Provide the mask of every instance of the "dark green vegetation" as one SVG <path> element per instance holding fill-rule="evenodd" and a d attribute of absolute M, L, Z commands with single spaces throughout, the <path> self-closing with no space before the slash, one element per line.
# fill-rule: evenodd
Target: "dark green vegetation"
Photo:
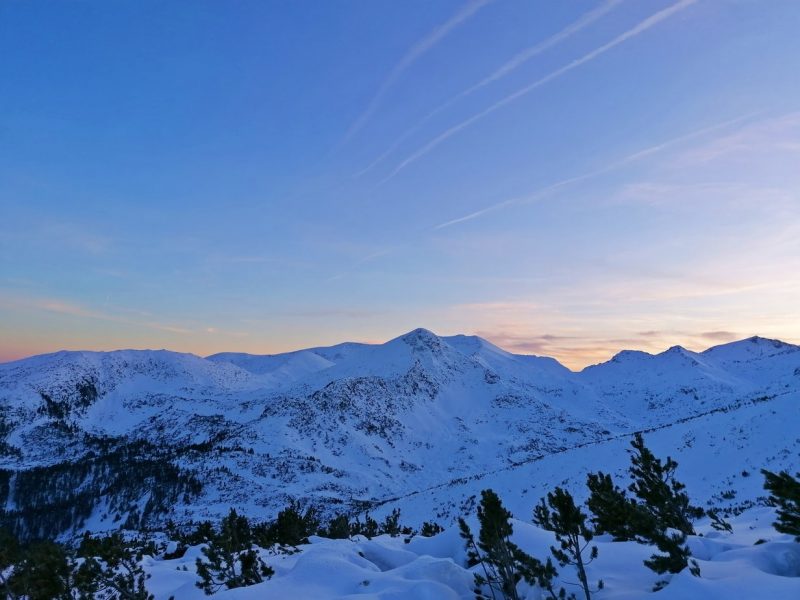
<path fill-rule="evenodd" d="M 616 485 L 610 476 L 601 472 L 589 474 L 587 478 L 589 516 L 578 506 L 569 492 L 557 486 L 533 509 L 533 523 L 545 530 L 553 532 L 557 545 L 550 547 L 551 555 L 544 562 L 523 552 L 511 540 L 512 533 L 511 514 L 492 490 L 484 490 L 478 510 L 480 533 L 476 541 L 465 520 L 460 520 L 461 535 L 465 542 L 470 566 L 480 565 L 482 572 L 475 575 L 476 598 L 518 600 L 517 583 L 522 580 L 540 586 L 552 600 L 576 597 L 563 588 L 555 590 L 553 582 L 558 573 L 552 559 L 561 567 L 574 569 L 578 587 L 586 600 L 591 600 L 592 594 L 603 587 L 602 579 L 592 586 L 585 568 L 598 556 L 597 547 L 590 544 L 596 534 L 611 534 L 615 541 L 634 541 L 654 546 L 662 554 L 654 553 L 644 564 L 658 574 L 677 573 L 688 567 L 693 575 L 700 576 L 698 565 L 690 560 L 691 555 L 685 537 L 695 533 L 692 521 L 703 516 L 706 512 L 692 505 L 684 485 L 675 478 L 677 463 L 669 457 L 663 462 L 647 448 L 641 435 L 637 433 L 631 443 L 629 472 L 631 480 L 627 492 Z M 731 527 L 714 513 L 711 520 L 720 528 Z M 667 584 L 662 580 L 656 585 L 657 589 Z"/>
<path fill-rule="evenodd" d="M 795 536 L 795 540 L 800 542 L 800 472 L 793 477 L 787 471 L 782 471 L 776 474 L 763 469 L 762 473 L 765 477 L 765 488 L 770 494 L 770 502 L 778 508 L 777 513 L 777 520 L 774 524 L 775 529 L 780 532 Z"/>
<path fill-rule="evenodd" d="M 70 529 L 82 527 L 85 521 L 101 501 L 109 501 L 107 510 L 119 520 L 121 528 L 142 530 L 162 516 L 168 514 L 179 500 L 187 501 L 201 492 L 201 484 L 193 473 L 176 466 L 174 452 L 166 452 L 146 441 L 126 441 L 113 438 L 100 438 L 86 435 L 83 443 L 90 449 L 78 459 L 20 471 L 0 469 L 0 506 L 14 506 L 14 510 L 0 511 L 0 526 L 10 530 L 21 539 L 53 538 Z M 147 501 L 141 509 L 137 509 L 138 501 L 147 495 Z"/>
<path fill-rule="evenodd" d="M 140 565 L 143 555 L 157 556 L 167 559 L 181 557 L 190 545 L 204 544 L 203 558 L 196 561 L 196 569 L 201 581 L 197 585 L 209 595 L 221 590 L 253 585 L 270 578 L 275 572 L 260 558 L 259 548 L 271 548 L 276 552 L 292 553 L 312 535 L 347 538 L 353 535 L 373 536 L 386 534 L 394 536 L 417 534 L 411 528 L 399 526 L 400 512 L 395 509 L 381 524 L 367 515 L 364 522 L 358 520 L 350 521 L 346 515 L 341 515 L 322 525 L 314 508 L 304 508 L 293 500 L 272 522 L 252 524 L 247 518 L 232 509 L 217 527 L 206 521 L 182 531 L 169 521 L 166 533 L 178 546 L 168 554 L 152 542 L 137 538 L 125 538 L 118 532 L 101 538 L 85 533 L 74 545 L 59 544 L 48 540 L 22 542 L 7 529 L 0 528 L 0 597 L 30 600 L 89 600 L 98 597 L 120 600 L 149 600 L 153 597 L 145 590 L 146 576 Z M 421 535 L 434 535 L 443 530 L 437 523 L 425 523 Z"/>
<path fill-rule="evenodd" d="M 610 476 L 601 472 L 588 475 L 587 483 L 590 493 L 587 505 L 594 514 L 593 523 L 597 534 L 609 533 L 618 541 L 633 540 L 655 546 L 663 554 L 654 554 L 644 564 L 659 574 L 681 572 L 689 563 L 690 552 L 686 544 L 686 536 L 695 534 L 692 521 L 705 515 L 704 510 L 691 504 L 684 485 L 674 477 L 678 464 L 669 457 L 664 461 L 656 457 L 645 445 L 641 435 L 637 433 L 631 443 L 629 474 L 632 481 L 627 490 L 631 496 L 615 485 Z M 718 524 L 724 528 L 724 522 L 714 513 Z"/>
<path fill-rule="evenodd" d="M 253 533 L 247 518 L 238 514 L 232 508 L 229 515 L 223 519 L 218 530 L 213 532 L 202 552 L 205 559 L 198 558 L 196 562 L 197 573 L 202 580 L 196 584 L 207 594 L 212 594 L 222 589 L 229 589 L 256 584 L 273 575 L 274 571 L 261 560 L 253 546 Z"/>
<path fill-rule="evenodd" d="M 103 538 L 95 538 L 87 534 L 82 538 L 78 547 L 74 549 L 49 541 L 42 541 L 22 544 L 7 532 L 0 531 L 0 574 L 0 590 L 8 599 L 45 600 L 92 600 L 98 597 L 111 598 L 122 600 L 151 600 L 152 596 L 146 591 L 145 584 L 146 577 L 140 565 L 143 554 L 149 550 L 149 544 L 136 540 L 126 540 L 119 533 Z"/>
<path fill-rule="evenodd" d="M 654 554 L 643 563 L 661 576 L 688 568 L 693 575 L 700 576 L 685 540 L 694 533 L 693 521 L 706 514 L 714 528 L 730 532 L 730 526 L 715 511 L 706 512 L 692 505 L 683 484 L 676 479 L 677 463 L 670 458 L 658 459 L 646 446 L 640 435 L 631 441 L 629 474 L 631 483 L 623 490 L 605 473 L 592 473 L 587 476 L 588 497 L 585 508 L 577 504 L 569 492 L 558 486 L 533 508 L 533 523 L 554 534 L 549 556 L 535 557 L 525 552 L 513 540 L 512 516 L 492 489 L 483 490 L 476 514 L 480 527 L 476 537 L 464 519 L 458 521 L 467 552 L 467 566 L 475 569 L 475 597 L 480 600 L 520 600 L 520 583 L 538 587 L 549 600 L 591 599 L 604 583 L 590 580 L 587 568 L 599 553 L 592 541 L 596 535 L 611 535 L 615 541 L 633 541 L 654 546 Z M 85 534 L 70 546 L 40 538 L 22 540 L 8 528 L 0 528 L 0 594 L 12 600 L 72 599 L 87 600 L 98 597 L 119 600 L 151 600 L 146 588 L 147 576 L 141 567 L 143 555 L 172 559 L 183 556 L 189 546 L 203 544 L 202 555 L 196 562 L 197 586 L 208 594 L 261 583 L 275 574 L 264 557 L 276 553 L 294 553 L 314 535 L 341 539 L 358 536 L 431 536 L 444 530 L 434 522 L 425 522 L 419 532 L 400 524 L 400 510 L 394 510 L 380 522 L 366 514 L 353 520 L 343 513 L 323 523 L 316 509 L 292 500 L 272 522 L 252 523 L 233 509 L 217 526 L 207 521 L 179 528 L 169 521 L 165 534 L 173 543 L 169 552 L 151 540 L 115 533 L 102 537 Z M 775 530 L 794 536 L 800 543 L 800 481 L 787 473 L 763 471 L 770 503 L 778 508 Z M 569 590 L 556 584 L 560 569 L 567 572 L 560 579 L 576 589 Z M 141 521 L 129 521 L 134 530 Z M 657 590 L 669 581 L 659 580 Z"/>

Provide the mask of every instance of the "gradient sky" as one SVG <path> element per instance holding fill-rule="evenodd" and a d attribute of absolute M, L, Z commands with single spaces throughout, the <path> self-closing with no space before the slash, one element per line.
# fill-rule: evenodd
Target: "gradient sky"
<path fill-rule="evenodd" d="M 800 343 L 800 2 L 793 0 L 623 0 L 599 1 L 512 0 L 48 1 L 0 1 L 0 361 L 61 349 L 167 348 L 204 354 L 232 350 L 269 353 L 348 340 L 383 341 L 420 325 L 442 334 L 477 333 L 512 351 L 554 356 L 572 368 L 607 359 L 622 347 L 658 351 L 677 343 L 696 349 L 755 334 Z"/>

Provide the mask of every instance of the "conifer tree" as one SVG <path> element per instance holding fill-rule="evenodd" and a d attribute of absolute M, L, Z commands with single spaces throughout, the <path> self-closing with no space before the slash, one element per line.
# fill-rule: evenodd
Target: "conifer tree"
<path fill-rule="evenodd" d="M 597 546 L 589 546 L 594 534 L 586 523 L 587 517 L 574 502 L 570 493 L 558 486 L 554 491 L 547 494 L 547 502 L 543 498 L 534 510 L 533 522 L 539 526 L 554 533 L 560 547 L 551 546 L 551 552 L 561 567 L 570 565 L 576 568 L 578 579 L 587 600 L 591 600 L 591 590 L 585 568 L 598 556 Z M 601 579 L 598 583 L 598 589 L 603 589 L 603 583 Z M 585 554 L 588 549 L 588 558 Z"/>
<path fill-rule="evenodd" d="M 381 527 L 381 533 L 388 534 L 393 537 L 397 536 L 401 533 L 400 518 L 400 509 L 395 507 L 392 512 L 385 517 Z"/>
<path fill-rule="evenodd" d="M 647 448 L 641 434 L 637 433 L 632 441 L 631 462 L 629 472 L 633 481 L 628 488 L 639 500 L 640 511 L 635 512 L 634 528 L 637 538 L 655 545 L 664 555 L 654 555 L 644 564 L 658 573 L 677 573 L 689 566 L 691 553 L 686 543 L 686 536 L 695 534 L 691 520 L 702 516 L 705 511 L 691 504 L 685 486 L 674 477 L 678 464 L 669 456 L 664 463 Z M 694 575 L 699 576 L 699 568 L 693 560 L 690 570 Z"/>
<path fill-rule="evenodd" d="M 483 574 L 475 573 L 476 599 L 487 599 L 482 590 L 487 587 L 491 596 L 495 600 L 500 596 L 506 600 L 519 600 L 517 585 L 522 578 L 530 584 L 538 584 L 542 587 L 549 590 L 553 598 L 557 598 L 552 589 L 552 580 L 557 574 L 549 560 L 546 565 L 527 554 L 510 540 L 514 528 L 510 521 L 512 515 L 503 505 L 496 493 L 489 489 L 482 491 L 478 514 L 480 525 L 479 536 L 477 542 L 464 518 L 459 520 L 460 533 L 467 550 L 468 566 L 480 565 Z"/>
<path fill-rule="evenodd" d="M 325 533 L 325 536 L 331 539 L 346 539 L 350 537 L 350 525 L 348 517 L 345 515 L 338 515 L 331 520 Z"/>
<path fill-rule="evenodd" d="M 782 471 L 776 474 L 766 470 L 761 470 L 765 478 L 765 489 L 770 492 L 770 500 L 777 508 L 777 519 L 773 525 L 778 532 L 784 533 L 795 536 L 795 540 L 800 542 L 800 472 L 794 478 L 786 471 Z"/>
<path fill-rule="evenodd" d="M 432 537 L 444 531 L 444 528 L 436 522 L 425 521 L 420 529 L 420 535 L 423 537 Z"/>
<path fill-rule="evenodd" d="M 636 536 L 637 525 L 642 519 L 641 511 L 634 500 L 627 497 L 625 491 L 615 485 L 610 475 L 600 472 L 587 474 L 587 484 L 590 494 L 587 500 L 587 506 L 592 514 L 591 518 L 596 534 L 611 534 L 615 541 L 627 541 L 634 540 Z"/>
<path fill-rule="evenodd" d="M 363 524 L 358 518 L 351 524 L 351 535 L 362 535 L 370 539 L 378 535 L 379 533 L 379 523 L 366 512 Z"/>
<path fill-rule="evenodd" d="M 215 533 L 213 524 L 207 520 L 198 523 L 196 528 L 190 533 L 182 538 L 182 541 L 189 545 L 198 545 L 209 541 L 214 537 Z"/>
<path fill-rule="evenodd" d="M 684 485 L 675 478 L 678 463 L 670 457 L 663 461 L 655 456 L 645 444 L 642 435 L 637 433 L 631 443 L 629 472 L 632 482 L 627 489 L 635 496 L 629 499 L 624 490 L 617 487 L 610 476 L 601 472 L 587 476 L 587 483 L 590 493 L 587 505 L 592 512 L 597 533 L 610 533 L 617 540 L 632 540 L 655 545 L 664 555 L 653 554 L 644 564 L 659 574 L 679 572 L 688 566 L 693 574 L 699 575 L 699 568 L 696 562 L 690 560 L 691 553 L 686 544 L 686 536 L 694 534 L 692 520 L 703 516 L 705 511 L 691 504 Z M 725 527 L 721 519 L 718 525 Z"/>
<path fill-rule="evenodd" d="M 93 538 L 89 533 L 85 534 L 77 551 L 77 555 L 85 560 L 76 568 L 74 585 L 81 594 L 81 598 L 93 598 L 97 596 L 122 600 L 152 600 L 153 596 L 147 592 L 145 585 L 146 577 L 140 563 L 142 554 L 136 553 L 118 532 L 103 538 Z"/>
<path fill-rule="evenodd" d="M 11 567 L 21 559 L 21 550 L 20 545 L 17 539 L 11 532 L 4 528 L 0 528 L 0 595 L 5 595 L 6 597 L 13 598 L 9 583 L 7 574 Z"/>
<path fill-rule="evenodd" d="M 680 572 L 690 564 L 691 551 L 686 544 L 686 535 L 679 531 L 673 530 L 655 535 L 652 541 L 663 554 L 654 554 L 648 559 L 644 561 L 645 566 L 659 574 Z M 695 561 L 691 561 L 691 571 L 693 575 L 699 576 L 699 569 Z M 662 583 L 658 583 L 657 587 L 661 587 Z"/>
<path fill-rule="evenodd" d="M 272 541 L 283 545 L 296 546 L 307 542 L 309 536 L 316 534 L 319 527 L 319 521 L 315 509 L 311 507 L 303 511 L 299 501 L 292 500 L 286 508 L 279 513 L 275 521 L 270 528 L 270 534 Z"/>
<path fill-rule="evenodd" d="M 13 572 L 9 578 L 8 583 L 11 598 L 25 598 L 25 600 L 66 600 L 71 598 L 71 570 L 65 550 L 60 545 L 50 541 L 43 541 L 30 544 L 20 555 L 19 561 L 13 566 Z"/>
<path fill-rule="evenodd" d="M 650 525 L 662 530 L 675 529 L 687 535 L 694 535 L 692 520 L 703 516 L 704 511 L 691 505 L 688 495 L 685 491 L 685 485 L 674 478 L 678 463 L 668 456 L 663 464 L 646 446 L 641 433 L 636 433 L 632 441 L 631 462 L 629 470 L 632 480 L 629 489 L 640 501 L 652 518 Z"/>
<path fill-rule="evenodd" d="M 710 519 L 710 524 L 713 529 L 724 532 L 731 533 L 734 531 L 730 523 L 723 518 L 719 514 L 716 510 L 709 510 L 705 512 Z"/>
<path fill-rule="evenodd" d="M 259 583 L 273 575 L 274 571 L 261 560 L 252 546 L 252 532 L 247 518 L 238 514 L 232 508 L 230 513 L 222 522 L 219 531 L 202 551 L 206 560 L 197 559 L 196 564 L 197 573 L 202 580 L 196 584 L 209 596 L 224 588 L 230 589 Z"/>

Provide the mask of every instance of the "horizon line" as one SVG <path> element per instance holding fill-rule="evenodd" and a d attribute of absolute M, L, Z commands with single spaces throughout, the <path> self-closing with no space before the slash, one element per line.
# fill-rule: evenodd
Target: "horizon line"
<path fill-rule="evenodd" d="M 800 345 L 780 339 L 767 337 L 755 334 L 740 338 L 736 337 L 727 341 L 711 345 L 702 350 L 693 350 L 682 344 L 674 344 L 658 352 L 653 352 L 636 348 L 619 348 L 606 360 L 586 364 L 578 369 L 573 369 L 554 356 L 529 352 L 510 350 L 482 335 L 461 333 L 449 335 L 441 335 L 423 327 L 418 327 L 383 341 L 361 341 L 347 340 L 329 345 L 314 345 L 277 352 L 263 354 L 230 350 L 225 350 L 208 354 L 203 354 L 187 351 L 174 350 L 167 348 L 142 348 L 126 347 L 103 350 L 87 349 L 62 349 L 22 356 L 10 359 L 0 358 L 0 366 L 2 366 L 37 358 L 67 353 L 109 354 L 119 352 L 166 352 L 171 354 L 188 355 L 205 360 L 223 354 L 238 354 L 261 357 L 271 357 L 329 348 L 347 344 L 379 347 L 421 331 L 426 332 L 446 342 L 448 338 L 463 337 L 473 337 L 489 343 L 503 351 L 515 356 L 529 356 L 554 360 L 563 367 L 574 373 L 579 373 L 587 368 L 609 362 L 623 352 L 640 352 L 652 357 L 658 356 L 676 348 L 697 354 L 701 354 L 715 348 L 750 341 L 761 340 L 799 347 Z M 547 336 L 529 336 L 532 340 Z"/>

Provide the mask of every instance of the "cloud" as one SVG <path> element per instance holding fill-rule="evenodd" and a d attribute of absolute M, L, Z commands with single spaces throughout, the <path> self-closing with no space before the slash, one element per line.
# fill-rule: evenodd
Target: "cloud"
<path fill-rule="evenodd" d="M 732 332 L 726 331 L 706 331 L 708 332 L 703 332 L 697 335 L 703 338 L 716 341 L 733 341 L 741 337 L 737 334 Z"/>
<path fill-rule="evenodd" d="M 769 159 L 778 154 L 791 156 L 795 162 L 800 151 L 800 112 L 795 111 L 758 121 L 729 134 L 715 139 L 684 154 L 676 163 L 676 167 L 693 166 L 723 159 L 748 162 L 756 155 Z"/>
<path fill-rule="evenodd" d="M 483 79 L 469 88 L 457 94 L 430 112 L 395 140 L 386 150 L 363 169 L 353 176 L 360 177 L 371 170 L 380 163 L 402 144 L 408 138 L 432 118 L 461 99 L 504 77 L 535 57 L 585 28 L 609 12 L 624 0 L 607 0 L 603 4 L 584 14 L 578 19 L 557 33 L 534 45 L 524 49 Z"/>
<path fill-rule="evenodd" d="M 138 326 L 172 333 L 187 334 L 193 334 L 193 330 L 171 324 L 167 324 L 151 320 L 134 319 L 90 308 L 61 299 L 21 296 L 5 294 L 0 297 L 0 308 L 31 309 L 63 315 L 106 321 Z"/>
<path fill-rule="evenodd" d="M 680 11 L 693 4 L 698 0 L 682 0 L 645 19 L 632 28 L 605 44 L 593 50 L 582 57 L 575 60 L 496 102 L 487 108 L 450 128 L 420 148 L 398 164 L 396 168 L 380 183 L 383 184 L 398 174 L 408 166 L 427 154 L 444 141 L 480 120 L 553 80 L 591 61 L 617 46 L 632 38 L 637 36 Z"/>
<path fill-rule="evenodd" d="M 435 231 L 475 219 L 491 212 L 514 205 L 532 202 L 541 199 L 566 186 L 609 173 L 657 153 L 685 142 L 731 126 L 752 117 L 758 113 L 748 113 L 741 116 L 704 127 L 635 152 L 598 169 L 579 175 L 563 179 L 524 196 L 514 197 L 486 207 L 460 217 L 439 224 L 433 227 Z"/>
<path fill-rule="evenodd" d="M 460 94 L 456 98 L 462 97 L 472 93 L 485 86 L 509 74 L 531 59 L 585 28 L 615 8 L 623 0 L 608 0 L 595 9 L 584 14 L 579 19 L 557 33 L 541 42 L 525 49 L 519 53 L 481 81 Z"/>
<path fill-rule="evenodd" d="M 364 110 L 345 134 L 341 144 L 345 144 L 360 131 L 376 110 L 386 93 L 406 69 L 435 46 L 448 34 L 466 21 L 493 0 L 471 0 L 447 21 L 430 32 L 427 36 L 415 43 L 392 69 L 380 86 L 377 92 Z"/>
<path fill-rule="evenodd" d="M 333 308 L 327 309 L 322 308 L 315 309 L 288 311 L 280 313 L 284 316 L 317 319 L 350 319 L 359 320 L 386 316 L 387 311 L 381 310 L 358 308 L 349 309 L 345 308 Z"/>
<path fill-rule="evenodd" d="M 359 267 L 365 264 L 392 253 L 397 248 L 386 248 L 371 252 L 357 260 L 347 269 L 331 276 L 323 280 L 326 282 L 331 282 L 339 280 L 350 274 Z"/>
<path fill-rule="evenodd" d="M 48 219 L 48 220 L 32 222 L 23 227 L 11 228 L 8 222 L 0 224 L 0 236 L 0 242 L 21 243 L 49 248 L 62 253 L 65 248 L 76 250 L 91 255 L 102 255 L 112 248 L 113 239 L 97 233 L 92 227 L 80 223 Z"/>
<path fill-rule="evenodd" d="M 523 333 L 510 333 L 508 328 L 501 328 L 476 331 L 476 335 L 484 338 L 504 349 L 514 353 L 552 357 L 571 369 L 578 370 L 587 365 L 607 360 L 621 350 L 642 345 L 641 340 L 630 338 L 605 339 L 588 335 L 567 335 Z"/>

